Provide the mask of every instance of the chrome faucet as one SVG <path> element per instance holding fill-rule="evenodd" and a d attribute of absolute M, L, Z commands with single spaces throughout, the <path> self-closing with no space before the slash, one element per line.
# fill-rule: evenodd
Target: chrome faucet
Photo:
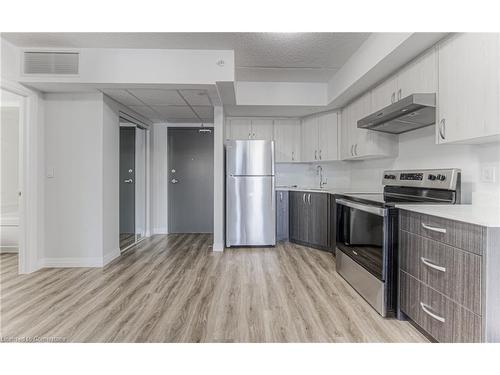
<path fill-rule="evenodd" d="M 327 179 L 326 177 L 323 181 L 323 169 L 321 165 L 319 165 L 316 167 L 317 173 L 319 176 L 319 186 L 321 190 L 327 183 Z"/>

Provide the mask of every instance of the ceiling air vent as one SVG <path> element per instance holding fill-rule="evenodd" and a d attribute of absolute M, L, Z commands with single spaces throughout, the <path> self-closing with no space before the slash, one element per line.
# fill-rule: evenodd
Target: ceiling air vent
<path fill-rule="evenodd" d="M 28 52 L 24 52 L 24 74 L 78 74 L 79 53 L 73 52 L 51 52 L 32 51 Z"/>

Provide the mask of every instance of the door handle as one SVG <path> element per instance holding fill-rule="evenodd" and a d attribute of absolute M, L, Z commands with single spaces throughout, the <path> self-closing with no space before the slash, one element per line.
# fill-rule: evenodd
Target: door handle
<path fill-rule="evenodd" d="M 314 159 L 317 160 L 317 150 L 315 150 L 314 156 L 315 154 Z"/>
<path fill-rule="evenodd" d="M 354 152 L 355 156 L 359 155 L 357 153 L 357 148 L 358 144 L 356 143 L 354 146 Z"/>
<path fill-rule="evenodd" d="M 351 145 L 351 151 L 350 149 L 351 156 L 354 156 L 353 149 L 354 145 Z"/>
<path fill-rule="evenodd" d="M 306 195 L 304 192 L 303 197 L 303 203 L 306 204 L 305 198 L 306 200 Z"/>
<path fill-rule="evenodd" d="M 444 118 L 440 120 L 439 127 L 439 134 L 442 140 L 445 140 L 445 129 L 446 131 L 445 125 L 446 127 L 446 122 Z"/>
<path fill-rule="evenodd" d="M 283 199 L 283 194 L 281 191 L 279 195 L 280 195 L 280 201 L 284 200 Z"/>
<path fill-rule="evenodd" d="M 395 92 L 393 92 L 391 96 L 391 104 L 395 102 Z"/>
<path fill-rule="evenodd" d="M 402 89 L 399 89 L 398 92 L 397 99 L 398 101 L 401 100 L 402 94 Z"/>
<path fill-rule="evenodd" d="M 309 192 L 308 197 L 308 203 L 310 206 L 311 202 L 311 195 Z"/>
<path fill-rule="evenodd" d="M 322 160 L 322 151 L 320 148 L 319 153 L 319 160 Z"/>
<path fill-rule="evenodd" d="M 428 315 L 437 320 L 443 323 L 445 322 L 445 318 L 442 317 L 437 315 L 430 311 L 430 306 L 427 305 L 422 302 L 420 302 L 421 309 Z"/>
<path fill-rule="evenodd" d="M 294 161 L 294 151 L 292 151 L 292 161 Z"/>
<path fill-rule="evenodd" d="M 436 232 L 444 234 L 447 232 L 445 228 L 441 228 L 430 226 L 424 223 L 421 223 L 422 227 L 425 229 Z"/>
<path fill-rule="evenodd" d="M 174 184 L 178 183 L 179 181 L 178 180 L 174 178 L 174 179 L 171 180 L 171 183 Z"/>
<path fill-rule="evenodd" d="M 133 183 L 133 180 L 131 179 L 128 179 L 124 180 L 124 183 Z"/>
<path fill-rule="evenodd" d="M 439 266 L 431 262 L 427 259 L 423 257 L 421 257 L 421 262 L 427 266 L 431 268 L 435 269 L 442 272 L 446 272 L 446 268 L 441 266 Z"/>

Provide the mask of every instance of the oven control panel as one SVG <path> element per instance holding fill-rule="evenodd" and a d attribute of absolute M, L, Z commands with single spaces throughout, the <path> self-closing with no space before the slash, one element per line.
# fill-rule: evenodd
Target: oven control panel
<path fill-rule="evenodd" d="M 458 182 L 459 182 L 460 170 L 458 169 L 430 169 L 426 170 L 392 170 L 384 171 L 382 184 L 385 186 L 402 186 L 428 188 L 455 190 Z"/>

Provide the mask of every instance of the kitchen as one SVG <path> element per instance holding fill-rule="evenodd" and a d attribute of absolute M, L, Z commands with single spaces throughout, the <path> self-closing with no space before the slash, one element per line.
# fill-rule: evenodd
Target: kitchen
<path fill-rule="evenodd" d="M 83 34 L 75 33 L 2 33 L 2 89 L 19 94 L 41 111 L 20 125 L 37 147 L 23 145 L 26 181 L 19 199 L 20 235 L 16 251 L 1 255 L 5 277 L 3 327 L 10 337 L 50 334 L 74 342 L 393 342 L 499 343 L 500 283 L 496 274 L 500 233 L 500 33 L 298 33 L 290 36 L 277 33 L 213 33 Z M 302 67 L 289 56 L 311 62 L 306 51 L 325 63 L 319 67 Z M 127 164 L 123 163 L 121 134 L 132 133 Z M 282 65 L 262 67 L 270 49 Z M 64 319 L 55 319 L 52 311 L 58 311 Z M 120 228 L 125 218 L 131 229 Z M 51 278 L 59 280 L 51 290 Z M 74 69 L 71 74 L 57 69 Z"/>

